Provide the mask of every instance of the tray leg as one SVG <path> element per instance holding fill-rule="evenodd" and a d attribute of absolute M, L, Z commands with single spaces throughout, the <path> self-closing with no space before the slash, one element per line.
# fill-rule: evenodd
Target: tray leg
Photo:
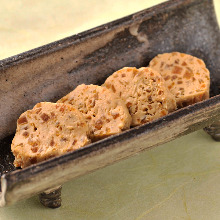
<path fill-rule="evenodd" d="M 219 141 L 220 141 L 220 121 L 217 122 L 213 124 L 208 127 L 204 128 L 204 132 L 205 130 L 214 140 Z"/>
<path fill-rule="evenodd" d="M 46 207 L 53 208 L 57 208 L 61 206 L 61 192 L 62 186 L 58 186 L 56 187 L 55 187 L 45 191 L 44 192 L 39 194 L 39 198 L 41 203 Z"/>

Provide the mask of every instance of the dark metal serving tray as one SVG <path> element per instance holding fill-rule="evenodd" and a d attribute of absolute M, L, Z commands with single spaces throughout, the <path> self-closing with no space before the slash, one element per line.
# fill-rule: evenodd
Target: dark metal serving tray
<path fill-rule="evenodd" d="M 180 136 L 208 126 L 220 120 L 220 35 L 212 0 L 173 0 L 84 32 L 7 59 L 0 61 L 0 140 L 0 161 L 1 181 L 0 206 L 10 205 L 15 202 L 59 185 L 67 181 L 135 154 L 141 151 L 169 141 Z M 113 72 L 125 66 L 134 66 L 138 67 L 147 66 L 150 60 L 157 54 L 171 51 L 177 51 L 191 54 L 204 60 L 211 74 L 211 98 L 207 100 L 184 108 L 150 123 L 129 130 L 89 145 L 81 149 L 23 169 L 15 169 L 13 165 L 13 156 L 10 150 L 10 144 L 16 128 L 16 120 L 22 112 L 33 107 L 39 101 L 56 101 L 82 83 L 89 84 L 101 84 Z"/>

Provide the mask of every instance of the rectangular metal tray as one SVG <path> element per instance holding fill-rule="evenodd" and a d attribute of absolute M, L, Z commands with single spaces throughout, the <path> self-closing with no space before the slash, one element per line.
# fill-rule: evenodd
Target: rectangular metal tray
<path fill-rule="evenodd" d="M 113 163 L 142 151 L 174 139 L 180 136 L 205 127 L 220 119 L 220 34 L 212 0 L 172 0 L 167 2 L 84 32 L 7 59 L 0 61 L 0 113 L 0 161 L 1 181 L 0 206 L 9 205 L 21 199 L 26 198 L 72 179 Z M 184 108 L 150 123 L 129 130 L 89 145 L 84 148 L 23 169 L 15 169 L 13 165 L 14 158 L 10 150 L 10 145 L 16 126 L 16 120 L 22 112 L 33 107 L 39 101 L 56 101 L 82 83 L 89 84 L 101 84 L 113 72 L 125 66 L 133 66 L 138 67 L 147 66 L 150 60 L 158 54 L 171 51 L 177 51 L 191 54 L 204 60 L 211 74 L 211 98 L 205 101 Z"/>

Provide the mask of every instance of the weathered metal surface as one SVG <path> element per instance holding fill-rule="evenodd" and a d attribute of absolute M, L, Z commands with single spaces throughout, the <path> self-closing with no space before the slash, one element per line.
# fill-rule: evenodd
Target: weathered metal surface
<path fill-rule="evenodd" d="M 0 61 L 0 103 L 4 103 L 0 107 L 0 136 L 1 140 L 0 145 L 0 165 L 2 177 L 2 192 L 0 196 L 0 206 L 11 204 L 21 199 L 26 198 L 77 177 L 154 146 L 164 143 L 182 135 L 210 125 L 220 119 L 220 98 L 219 94 L 220 84 L 220 40 L 219 29 L 216 19 L 212 0 L 173 0 L 82 33 L 53 43 L 2 61 Z M 170 51 L 176 51 L 188 53 L 203 59 L 206 63 L 211 73 L 211 95 L 216 97 L 180 110 L 156 121 L 130 130 L 90 145 L 75 152 L 20 170 L 13 171 L 13 157 L 10 151 L 11 137 L 5 137 L 15 131 L 17 117 L 24 111 L 30 108 L 39 101 L 55 101 L 76 87 L 79 83 L 87 83 L 100 84 L 113 72 L 125 66 L 147 66 L 150 60 L 157 54 Z"/>

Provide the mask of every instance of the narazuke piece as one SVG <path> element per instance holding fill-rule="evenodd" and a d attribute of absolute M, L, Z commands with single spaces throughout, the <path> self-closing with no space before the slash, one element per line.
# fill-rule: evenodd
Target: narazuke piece
<path fill-rule="evenodd" d="M 28 166 L 50 158 L 56 156 L 64 154 L 64 153 L 78 149 L 91 142 L 90 141 L 87 136 L 88 132 L 88 127 L 82 114 L 75 108 L 73 106 L 60 103 L 55 103 L 44 102 L 36 104 L 34 108 L 23 113 L 19 118 L 17 122 L 17 128 L 15 136 L 12 142 L 11 148 L 13 153 L 15 157 L 14 166 L 23 168 Z"/>
<path fill-rule="evenodd" d="M 131 121 L 131 117 L 125 104 L 121 99 L 121 98 L 106 88 L 100 86 L 94 85 L 87 85 L 84 84 L 77 86 L 77 88 L 58 101 L 58 103 L 65 103 L 75 105 L 84 116 L 89 125 L 90 134 L 89 137 L 94 141 L 104 138 L 111 135 L 116 134 L 122 131 L 130 128 Z"/>
<path fill-rule="evenodd" d="M 168 89 L 166 88 L 164 80 L 159 73 L 152 69 L 143 67 L 144 68 L 137 69 L 134 67 L 126 67 L 117 71 L 107 78 L 103 86 L 109 89 L 122 98 L 128 108 L 130 113 L 132 117 L 132 126 L 140 125 L 151 121 L 158 118 L 166 115 L 176 109 L 176 104 L 174 96 L 170 93 Z"/>
<path fill-rule="evenodd" d="M 202 60 L 187 54 L 177 52 L 167 53 L 157 55 L 150 63 L 148 66 L 160 73 L 164 79 L 167 87 L 176 98 L 177 106 L 180 108 L 209 98 L 210 76 L 209 70 L 207 69 L 205 64 Z"/>

